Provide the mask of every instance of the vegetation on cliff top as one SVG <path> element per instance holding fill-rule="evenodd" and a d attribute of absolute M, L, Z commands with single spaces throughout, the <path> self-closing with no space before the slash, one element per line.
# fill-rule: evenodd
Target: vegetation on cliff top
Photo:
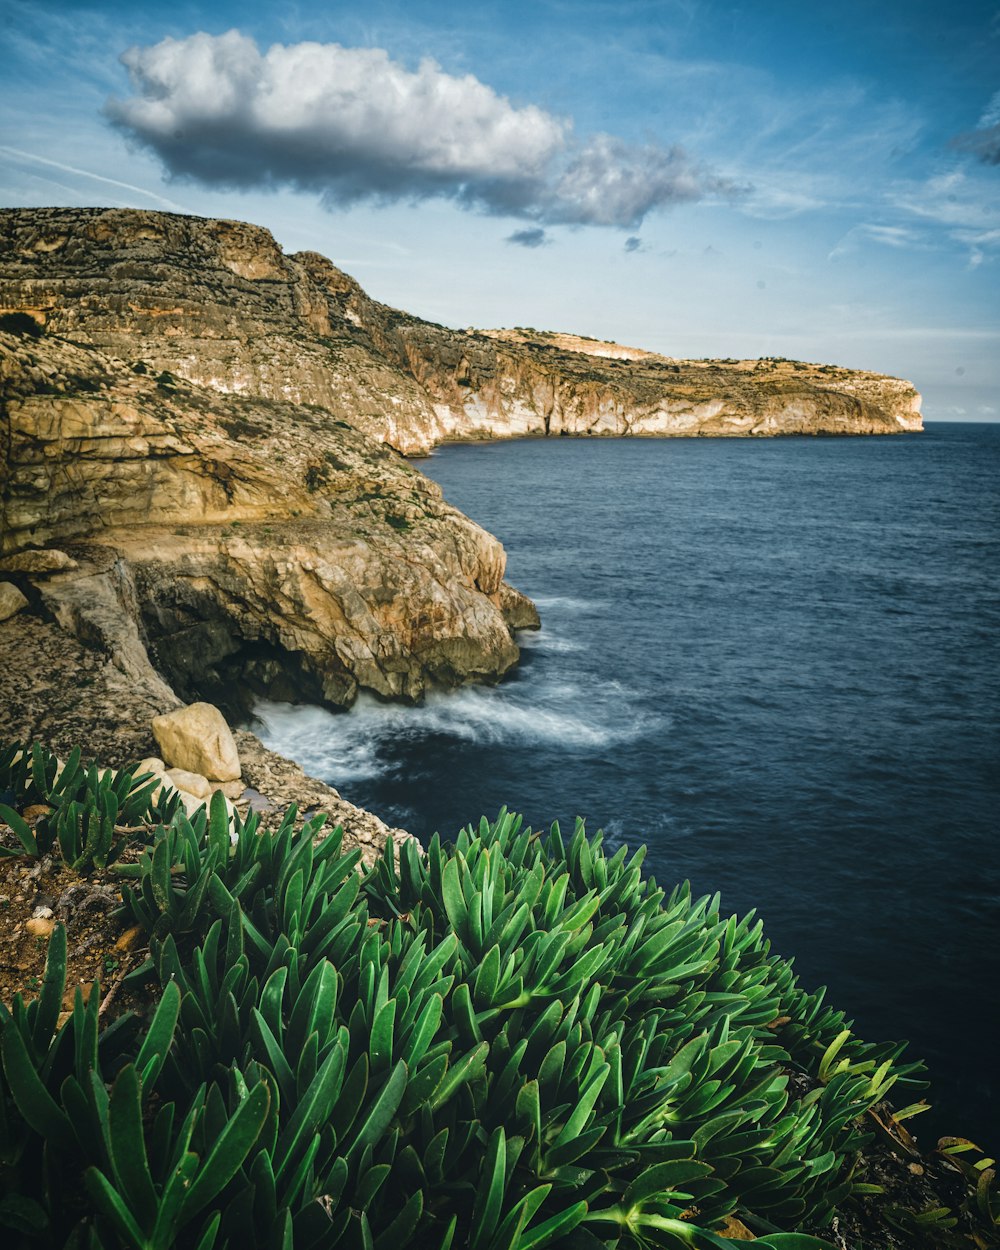
<path fill-rule="evenodd" d="M 297 827 L 293 810 L 275 834 L 229 816 L 220 795 L 190 820 L 179 810 L 153 812 L 145 779 L 56 764 L 39 749 L 0 754 L 0 792 L 11 851 L 33 856 L 60 849 L 84 869 L 105 860 L 121 886 L 122 911 L 147 937 L 148 957 L 127 981 L 153 985 L 155 1009 L 102 1021 L 97 990 L 65 1004 L 66 931 L 55 927 L 40 995 L 0 1010 L 0 1221 L 16 1244 L 100 1248 L 329 1247 L 515 1250 L 725 1246 L 753 1238 L 765 1250 L 809 1250 L 830 1244 L 812 1235 L 830 1227 L 855 1204 L 874 1201 L 863 1163 L 872 1130 L 907 1138 L 881 1099 L 918 1083 L 919 1065 L 901 1062 L 902 1044 L 872 1045 L 857 1039 L 842 1015 L 799 987 L 788 962 L 772 953 L 758 921 L 721 915 L 718 898 L 693 900 L 686 884 L 666 893 L 642 873 L 643 852 L 604 854 L 601 835 L 534 833 L 509 813 L 421 852 L 413 841 L 361 874 L 358 851 L 343 855 L 339 829 L 320 841 L 318 820 Z M 885 1210 L 907 1245 L 995 1245 L 998 1206 L 989 1165 L 966 1166 L 979 1188 L 968 1187 L 955 1142 L 955 1209 Z M 82 814 L 97 807 L 94 836 Z"/>

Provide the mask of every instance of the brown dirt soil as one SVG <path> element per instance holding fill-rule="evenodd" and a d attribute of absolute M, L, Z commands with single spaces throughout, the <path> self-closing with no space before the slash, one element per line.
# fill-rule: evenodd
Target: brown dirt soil
<path fill-rule="evenodd" d="M 82 876 L 66 868 L 57 856 L 46 855 L 38 862 L 27 856 L 0 857 L 0 999 L 8 1008 L 18 992 L 28 1001 L 38 996 L 44 972 L 49 936 L 56 923 L 64 923 L 67 931 L 67 980 L 62 1009 L 70 1011 L 78 986 L 88 1000 L 95 980 L 102 996 L 101 1018 L 107 1023 L 127 1007 L 142 1011 L 153 1001 L 144 991 L 120 991 L 122 979 L 145 958 L 145 940 L 141 932 L 113 914 L 121 902 L 119 884 L 113 871 L 95 872 Z M 3 837 L 4 827 L 0 824 L 0 842 L 9 846 L 12 839 Z"/>

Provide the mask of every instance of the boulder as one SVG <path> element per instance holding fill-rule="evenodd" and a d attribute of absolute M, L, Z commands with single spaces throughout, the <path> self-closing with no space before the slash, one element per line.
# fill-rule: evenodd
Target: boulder
<path fill-rule="evenodd" d="M 175 788 L 195 797 L 200 800 L 204 800 L 210 797 L 213 787 L 203 775 L 179 768 L 170 768 L 165 774 L 167 781 Z"/>
<path fill-rule="evenodd" d="M 26 606 L 28 601 L 18 588 L 9 582 L 1 582 L 0 587 L 0 623 L 14 616 Z"/>
<path fill-rule="evenodd" d="M 220 790 L 228 800 L 233 801 L 241 799 L 246 788 L 243 778 L 233 782 L 217 783 L 212 786 L 212 791 Z"/>
<path fill-rule="evenodd" d="M 240 777 L 240 761 L 231 731 L 220 711 L 211 704 L 198 702 L 152 719 L 151 728 L 164 760 L 171 767 L 198 774 L 211 781 L 233 781 Z"/>

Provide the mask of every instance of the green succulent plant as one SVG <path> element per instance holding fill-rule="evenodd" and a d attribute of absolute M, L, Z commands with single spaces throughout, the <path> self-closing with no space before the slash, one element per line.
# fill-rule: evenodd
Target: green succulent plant
<path fill-rule="evenodd" d="M 0 751 L 0 820 L 12 830 L 20 847 L 0 845 L 0 857 L 24 854 L 43 857 L 57 842 L 63 861 L 76 872 L 105 867 L 116 860 L 128 841 L 146 837 L 147 830 L 164 821 L 170 821 L 181 806 L 176 791 L 153 797 L 161 783 L 150 774 L 100 769 L 92 763 L 84 767 L 80 749 L 75 747 L 64 764 L 36 742 L 30 746 L 10 746 Z M 39 805 L 49 809 L 31 825 L 17 810 Z"/>
<path fill-rule="evenodd" d="M 506 811 L 446 843 L 392 845 L 369 872 L 319 820 L 297 825 L 292 811 L 274 834 L 234 818 L 218 795 L 207 810 L 150 824 L 139 863 L 116 864 L 125 915 L 149 934 L 150 958 L 127 979 L 153 987 L 159 1003 L 149 1024 L 127 1014 L 102 1029 L 93 992 L 57 1027 L 65 973 L 65 934 L 56 928 L 41 995 L 2 1014 L 1 1224 L 32 1245 L 210 1250 L 214 1247 L 517 1250 L 729 1246 L 723 1231 L 732 1214 L 756 1233 L 762 1250 L 813 1250 L 826 1244 L 795 1230 L 807 1221 L 821 1224 L 851 1191 L 853 1162 L 865 1136 L 860 1116 L 891 1088 L 918 1086 L 918 1065 L 900 1062 L 901 1045 L 871 1046 L 854 1036 L 843 1016 L 800 988 L 788 963 L 772 953 L 757 920 L 722 916 L 718 897 L 694 900 L 685 884 L 667 894 L 642 872 L 643 852 L 605 855 L 600 834 L 533 833 Z M 115 800 L 126 806 L 145 783 L 94 785 L 86 832 L 79 796 L 53 808 L 79 820 L 70 853 L 111 858 L 104 831 Z M 29 784 L 21 758 L 6 765 L 20 796 Z"/>

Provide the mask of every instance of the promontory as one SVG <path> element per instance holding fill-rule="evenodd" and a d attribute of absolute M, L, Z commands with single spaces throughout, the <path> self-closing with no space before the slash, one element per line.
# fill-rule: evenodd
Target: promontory
<path fill-rule="evenodd" d="M 438 488 L 407 460 L 446 440 L 538 436 L 721 436 L 883 434 L 920 430 L 920 397 L 908 382 L 874 374 L 783 360 L 681 360 L 580 337 L 527 330 L 485 331 L 448 329 L 380 304 L 320 254 L 285 255 L 267 229 L 236 222 L 126 209 L 21 209 L 0 211 L 0 581 L 8 655 L 20 612 L 99 651 L 160 709 L 204 695 L 233 709 L 235 691 L 295 695 L 347 707 L 363 688 L 387 698 L 418 699 L 429 686 L 499 678 L 517 660 L 516 629 L 538 625 L 534 605 L 505 582 L 505 553 L 497 541 L 444 501 Z M 15 728 L 33 735 L 29 716 Z"/>

